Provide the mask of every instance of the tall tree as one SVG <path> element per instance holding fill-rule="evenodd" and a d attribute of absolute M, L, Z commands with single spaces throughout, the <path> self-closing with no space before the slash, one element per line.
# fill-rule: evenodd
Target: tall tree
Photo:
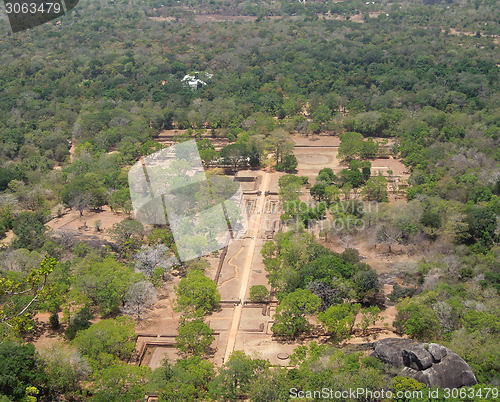
<path fill-rule="evenodd" d="M 171 259 L 167 258 L 170 253 L 168 248 L 162 244 L 160 244 L 153 246 L 142 246 L 139 252 L 134 256 L 135 264 L 135 268 L 144 273 L 147 277 L 151 279 L 156 268 L 160 268 L 166 272 L 170 270 L 173 263 Z"/>
<path fill-rule="evenodd" d="M 321 299 L 309 290 L 305 289 L 299 289 L 284 297 L 276 310 L 274 318 L 275 322 L 271 328 L 274 335 L 284 337 L 293 338 L 301 333 L 309 331 L 311 326 L 307 320 L 306 315 L 315 313 L 319 311 L 321 304 Z"/>
<path fill-rule="evenodd" d="M 339 344 L 346 339 L 349 339 L 352 333 L 356 316 L 362 306 L 359 304 L 352 304 L 346 303 L 344 304 L 334 305 L 330 307 L 326 311 L 319 314 L 318 319 L 328 331 L 334 343 Z"/>
<path fill-rule="evenodd" d="M 203 356 L 209 353 L 210 346 L 215 339 L 213 335 L 214 331 L 205 323 L 200 319 L 196 319 L 191 321 L 185 321 L 181 323 L 178 329 L 178 335 L 176 338 L 176 346 L 181 352 L 197 356 Z"/>
<path fill-rule="evenodd" d="M 116 365 L 108 368 L 99 373 L 97 380 L 94 386 L 92 399 L 98 402 L 118 401 L 127 402 L 135 402 L 143 399 L 147 382 L 147 377 L 150 371 L 149 367 L 139 367 L 131 365 Z"/>
<path fill-rule="evenodd" d="M 25 296 L 21 299 L 21 303 L 15 311 L 6 311 L 5 304 L 0 305 L 0 324 L 4 324 L 17 331 L 25 330 L 30 330 L 33 328 L 29 318 L 31 312 L 30 310 L 35 302 L 40 301 L 48 297 L 49 293 L 46 288 L 48 275 L 52 273 L 58 262 L 54 259 L 46 255 L 38 267 L 31 270 L 23 281 L 18 281 L 0 276 L 0 295 L 7 299 Z"/>
<path fill-rule="evenodd" d="M 136 317 L 140 321 L 144 318 L 144 314 L 150 309 L 152 308 L 157 300 L 156 291 L 151 283 L 146 281 L 140 281 L 132 284 L 127 291 L 124 298 L 125 302 L 123 310 L 126 313 Z"/>
<path fill-rule="evenodd" d="M 44 396 L 49 380 L 44 370 L 43 361 L 36 351 L 34 346 L 31 344 L 22 345 L 10 342 L 0 342 L 0 394 L 13 399 L 13 401 L 25 401 L 26 388 L 30 386 L 34 386 L 41 390 Z"/>
<path fill-rule="evenodd" d="M 88 329 L 83 331 L 79 331 L 72 343 L 78 350 L 82 354 L 87 357 L 94 369 L 102 369 L 120 360 L 125 360 L 129 359 L 135 349 L 135 338 L 134 323 L 131 318 L 122 316 L 115 319 L 106 319 L 94 324 Z"/>
<path fill-rule="evenodd" d="M 293 152 L 294 144 L 290 137 L 288 133 L 281 129 L 277 129 L 271 133 L 268 139 L 270 145 L 274 152 L 277 163 L 282 163 L 285 156 L 289 155 Z"/>
<path fill-rule="evenodd" d="M 187 277 L 182 279 L 176 289 L 177 298 L 176 301 L 178 311 L 182 311 L 185 317 L 201 317 L 218 306 L 220 299 L 220 295 L 216 284 L 201 271 L 193 271 L 188 273 Z"/>
<path fill-rule="evenodd" d="M 268 361 L 260 359 L 253 359 L 245 354 L 243 351 L 236 351 L 231 354 L 229 359 L 219 371 L 218 375 L 210 385 L 210 393 L 215 400 L 222 402 L 236 402 L 242 396 L 247 395 L 250 391 L 254 379 L 259 377 L 263 374 L 267 372 L 269 365 Z"/>
<path fill-rule="evenodd" d="M 16 236 L 13 242 L 13 246 L 16 248 L 24 248 L 30 250 L 30 251 L 41 247 L 45 241 L 45 235 L 46 229 L 39 216 L 33 212 L 22 212 L 17 219 L 14 226 L 13 231 Z"/>

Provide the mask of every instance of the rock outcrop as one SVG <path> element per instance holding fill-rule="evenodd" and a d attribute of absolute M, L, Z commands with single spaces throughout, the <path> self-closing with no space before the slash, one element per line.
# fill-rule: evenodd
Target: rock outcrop
<path fill-rule="evenodd" d="M 469 386 L 477 384 L 476 378 L 469 366 L 461 357 L 447 348 L 438 344 L 433 343 L 427 344 L 409 339 L 389 338 L 375 342 L 373 356 L 396 367 L 402 368 L 402 374 L 400 375 L 411 377 L 420 382 L 425 384 L 429 387 L 450 388 L 458 388 L 464 386 Z"/>

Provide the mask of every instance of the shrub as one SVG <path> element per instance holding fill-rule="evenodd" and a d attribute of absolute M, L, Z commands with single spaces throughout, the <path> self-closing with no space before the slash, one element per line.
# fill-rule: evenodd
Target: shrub
<path fill-rule="evenodd" d="M 88 329 L 91 325 L 90 321 L 93 317 L 90 312 L 89 307 L 84 307 L 77 313 L 75 315 L 73 319 L 67 328 L 65 332 L 65 337 L 69 340 L 73 340 L 75 337 L 78 331 L 84 330 Z"/>
<path fill-rule="evenodd" d="M 251 287 L 250 292 L 250 300 L 253 302 L 263 302 L 268 300 L 270 295 L 270 293 L 268 289 L 263 285 L 256 285 Z"/>
<path fill-rule="evenodd" d="M 49 320 L 50 325 L 52 329 L 56 330 L 60 328 L 60 324 L 58 314 L 57 312 L 53 312 L 50 317 Z"/>

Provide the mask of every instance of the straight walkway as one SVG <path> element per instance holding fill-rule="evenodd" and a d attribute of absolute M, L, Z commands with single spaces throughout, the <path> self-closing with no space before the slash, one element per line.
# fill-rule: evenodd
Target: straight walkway
<path fill-rule="evenodd" d="M 249 238 L 251 237 L 246 256 L 244 265 L 241 272 L 242 278 L 239 295 L 241 303 L 233 309 L 233 316 L 224 358 L 224 362 L 228 361 L 230 355 L 234 350 L 235 343 L 238 332 L 242 314 L 243 304 L 247 292 L 254 255 L 256 243 L 262 223 L 262 219 L 264 212 L 264 208 L 266 195 L 265 195 L 268 190 L 270 182 L 270 173 L 266 172 L 262 181 L 261 190 L 261 194 L 258 199 L 254 214 L 250 218 L 248 229 Z"/>

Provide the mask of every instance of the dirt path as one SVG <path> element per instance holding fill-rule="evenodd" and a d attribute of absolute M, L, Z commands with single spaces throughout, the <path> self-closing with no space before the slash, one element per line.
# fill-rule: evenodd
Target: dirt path
<path fill-rule="evenodd" d="M 3 246 L 8 247 L 12 241 L 14 237 L 14 234 L 12 230 L 10 230 L 6 232 L 5 236 L 6 237 L 1 240 L 0 241 L 0 247 Z"/>
<path fill-rule="evenodd" d="M 70 163 L 72 163 L 74 161 L 75 157 L 75 152 L 76 146 L 74 142 L 72 142 L 69 152 L 70 154 Z"/>
<path fill-rule="evenodd" d="M 270 182 L 270 173 L 266 172 L 262 182 L 261 193 L 258 199 L 256 207 L 256 219 L 251 221 L 248 232 L 251 237 L 251 240 L 248 247 L 244 265 L 242 271 L 242 278 L 239 295 L 239 298 L 242 302 L 245 298 L 249 282 L 253 260 L 255 251 L 256 243 L 264 212 L 264 207 L 266 196 L 266 192 L 268 191 Z M 240 324 L 243 308 L 243 304 L 241 303 L 234 308 L 232 320 L 227 343 L 224 361 L 228 361 L 230 355 L 233 351 L 235 346 L 236 338 Z"/>
<path fill-rule="evenodd" d="M 239 274 L 238 265 L 232 263 L 232 261 L 236 258 L 243 252 L 244 248 L 245 247 L 241 247 L 239 251 L 228 261 L 228 265 L 234 267 L 234 276 L 231 278 L 227 280 L 226 280 L 219 285 L 219 288 L 226 284 L 227 283 L 237 279 L 239 276 Z"/>

